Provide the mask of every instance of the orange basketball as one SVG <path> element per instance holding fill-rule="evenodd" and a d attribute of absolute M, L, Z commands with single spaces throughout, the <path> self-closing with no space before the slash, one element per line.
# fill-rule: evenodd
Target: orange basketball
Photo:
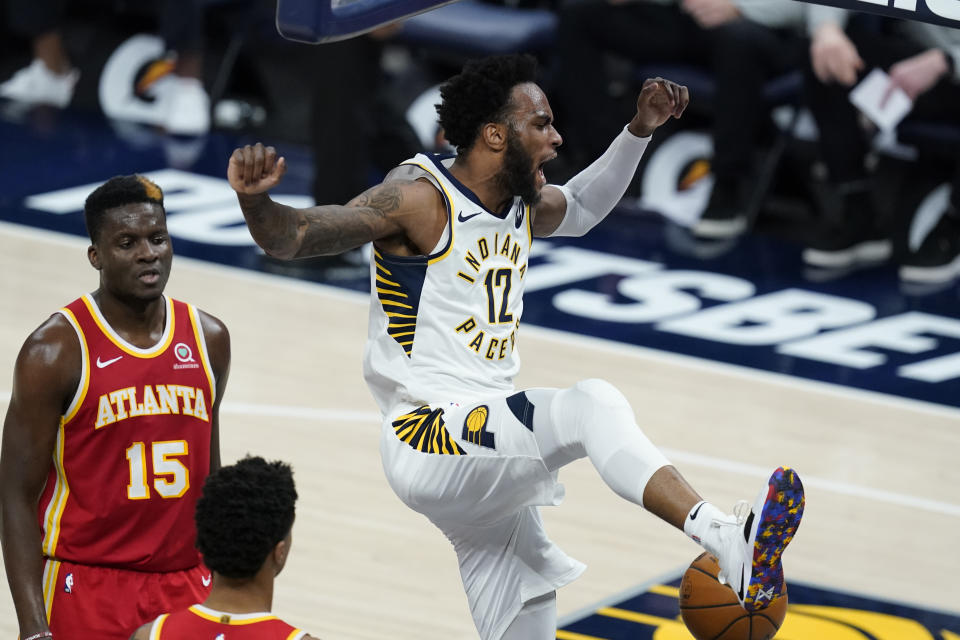
<path fill-rule="evenodd" d="M 681 582 L 679 603 L 682 620 L 696 640 L 768 640 L 774 637 L 785 618 L 787 607 L 786 593 L 766 608 L 752 613 L 747 612 L 739 603 L 732 589 L 718 581 L 719 566 L 715 557 L 705 552 L 698 557 L 685 572 Z"/>

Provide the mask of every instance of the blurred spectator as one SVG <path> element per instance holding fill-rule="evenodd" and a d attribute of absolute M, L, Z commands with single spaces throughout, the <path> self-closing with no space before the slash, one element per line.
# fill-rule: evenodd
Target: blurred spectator
<path fill-rule="evenodd" d="M 935 121 L 960 127 L 960 30 L 917 22 L 883 21 L 884 28 L 854 22 L 845 33 L 846 13 L 829 7 L 817 7 L 809 58 L 805 80 L 809 105 L 820 129 L 819 150 L 828 172 L 827 193 L 821 227 L 802 258 L 810 265 L 825 268 L 845 268 L 860 263 L 884 261 L 892 254 L 890 232 L 879 228 L 874 197 L 875 185 L 865 163 L 870 144 L 848 97 L 849 90 L 861 77 L 877 66 L 889 71 L 891 89 L 900 88 L 915 102 L 907 120 Z M 953 145 L 948 158 L 956 166 L 949 205 L 917 251 L 903 258 L 899 274 L 903 280 L 922 282 L 948 281 L 960 274 L 960 148 Z"/>
<path fill-rule="evenodd" d="M 171 73 L 157 81 L 151 89 L 154 96 L 161 101 L 165 115 L 164 127 L 168 133 L 186 135 L 202 135 L 208 132 L 210 127 L 210 100 L 203 83 L 204 15 L 201 0 L 164 0 L 160 12 L 159 29 L 168 51 L 172 52 L 174 65 Z"/>
<path fill-rule="evenodd" d="M 170 63 L 155 66 L 143 80 L 141 90 L 158 101 L 163 112 L 163 126 L 169 134 L 202 135 L 210 129 L 210 102 L 202 83 L 203 45 L 203 11 L 199 0 L 165 0 L 158 8 L 159 31 L 170 53 Z M 80 72 L 72 66 L 62 39 L 60 27 L 64 18 L 65 0 L 6 0 L 5 9 L 11 30 L 30 39 L 32 43 L 33 59 L 30 65 L 17 71 L 10 79 L 0 85 L 0 97 L 28 104 L 47 104 L 62 108 L 70 104 Z"/>
<path fill-rule="evenodd" d="M 706 212 L 694 232 L 707 237 L 731 237 L 746 229 L 746 212 L 754 166 L 753 155 L 766 111 L 761 97 L 764 81 L 800 66 L 803 54 L 804 3 L 786 0 L 571 0 L 560 11 L 560 67 L 558 92 L 566 129 L 562 129 L 577 166 L 599 155 L 620 128 L 623 118 L 612 114 L 603 57 L 612 52 L 636 64 L 662 63 L 692 65 L 712 72 L 716 83 L 713 132 L 714 142 L 714 186 Z"/>
<path fill-rule="evenodd" d="M 75 85 L 79 77 L 79 71 L 73 68 L 63 43 L 59 28 L 65 0 L 7 0 L 4 6 L 8 25 L 12 31 L 31 40 L 33 58 L 31 64 L 15 73 L 10 79 L 0 85 L 0 97 L 25 103 L 50 105 L 62 108 L 68 105 L 72 99 Z"/>
<path fill-rule="evenodd" d="M 401 110 L 388 93 L 381 64 L 384 42 L 397 31 L 398 25 L 394 24 L 356 38 L 320 45 L 311 59 L 310 74 L 312 78 L 311 145 L 316 158 L 331 158 L 332 162 L 317 162 L 314 175 L 313 194 L 318 202 L 345 203 L 381 179 L 387 171 L 420 151 L 420 142 Z"/>

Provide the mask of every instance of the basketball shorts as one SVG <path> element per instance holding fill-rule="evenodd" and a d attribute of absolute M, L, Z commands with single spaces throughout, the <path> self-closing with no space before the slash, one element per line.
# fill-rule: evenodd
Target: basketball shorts
<path fill-rule="evenodd" d="M 532 431 L 534 407 L 523 392 L 469 403 L 403 408 L 389 412 L 382 425 L 381 454 L 388 482 L 403 502 L 430 519 L 454 545 L 473 620 L 482 640 L 499 640 L 526 601 L 553 591 L 577 578 L 586 566 L 568 556 L 546 536 L 538 506 L 560 504 L 565 493 L 562 486 L 544 464 Z"/>
<path fill-rule="evenodd" d="M 84 565 L 47 559 L 45 563 L 43 577 L 43 591 L 50 629 L 59 638 L 95 638 L 99 640 L 127 640 L 138 627 L 165 612 L 179 610 L 204 601 L 209 593 L 212 580 L 210 572 L 203 564 L 186 570 L 162 573 L 143 572 Z"/>

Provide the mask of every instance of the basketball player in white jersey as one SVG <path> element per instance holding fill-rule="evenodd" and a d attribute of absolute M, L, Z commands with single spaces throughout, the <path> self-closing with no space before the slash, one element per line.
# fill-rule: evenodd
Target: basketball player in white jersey
<path fill-rule="evenodd" d="M 654 130 L 671 117 L 680 117 L 689 101 L 687 89 L 660 78 L 645 81 L 632 119 L 599 159 L 562 186 L 548 184 L 543 171 L 561 143 L 546 96 L 534 81 L 536 63 L 530 56 L 504 56 L 469 63 L 442 87 L 438 121 L 458 153 L 452 159 L 420 154 L 391 172 L 383 182 L 343 205 L 296 209 L 273 202 L 267 194 L 282 178 L 287 166 L 274 149 L 257 144 L 233 151 L 227 172 L 255 241 L 270 255 L 285 259 L 334 254 L 373 242 L 369 336 L 364 359 L 364 376 L 384 415 L 380 450 L 388 481 L 402 501 L 431 520 L 454 544 L 475 626 L 483 640 L 545 640 L 556 636 L 556 589 L 578 577 L 584 567 L 547 538 L 537 507 L 558 504 L 564 495 L 556 474 L 563 465 L 586 455 L 613 491 L 681 530 L 719 558 L 722 576 L 748 610 L 761 609 L 783 595 L 780 556 L 799 524 L 804 504 L 802 484 L 792 469 L 778 468 L 753 504 L 734 517 L 701 498 L 642 433 L 623 394 L 604 380 L 585 380 L 565 389 L 532 389 L 515 393 L 512 380 L 519 368 L 518 333 L 529 250 L 533 237 L 581 236 L 602 220 L 622 197 Z"/>

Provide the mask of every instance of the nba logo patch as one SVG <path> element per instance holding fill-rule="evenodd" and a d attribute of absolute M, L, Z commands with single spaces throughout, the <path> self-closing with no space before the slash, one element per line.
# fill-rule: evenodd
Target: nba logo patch
<path fill-rule="evenodd" d="M 72 593 L 74 582 L 74 578 L 72 572 L 66 575 L 65 580 L 64 592 L 68 594 Z"/>

